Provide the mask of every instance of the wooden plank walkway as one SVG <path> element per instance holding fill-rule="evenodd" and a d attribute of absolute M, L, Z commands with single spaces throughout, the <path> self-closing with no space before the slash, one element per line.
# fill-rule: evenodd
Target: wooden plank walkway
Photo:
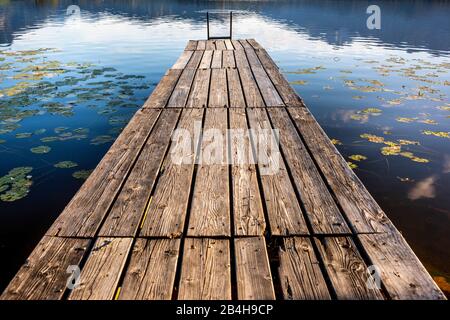
<path fill-rule="evenodd" d="M 2 295 L 1 299 L 407 299 L 446 299 L 400 234 L 341 156 L 265 50 L 254 39 L 244 40 L 191 40 L 175 64 L 164 76 L 144 105 L 135 115 L 91 175 L 44 236 Z M 66 287 L 71 266 L 78 266 L 81 272 L 79 285 L 72 290 Z M 371 282 L 369 267 L 378 271 L 380 283 Z M 211 148 L 218 143 L 226 148 Z"/>

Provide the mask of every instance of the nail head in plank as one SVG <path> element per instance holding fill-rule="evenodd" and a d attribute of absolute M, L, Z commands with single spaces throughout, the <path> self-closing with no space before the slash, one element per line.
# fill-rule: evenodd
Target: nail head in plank
<path fill-rule="evenodd" d="M 73 290 L 69 296 L 69 300 L 112 300 L 114 296 L 120 277 L 133 241 L 133 238 L 104 238 L 100 237 L 97 240 L 85 264 L 82 269 L 80 276 L 80 285 Z"/>
<path fill-rule="evenodd" d="M 374 300 L 383 299 L 383 296 L 379 288 L 369 286 L 369 273 L 366 265 L 356 247 L 353 241 L 350 237 L 324 237 L 326 238 L 315 239 L 318 249 L 323 260 L 327 272 L 334 289 L 339 300 Z"/>
<path fill-rule="evenodd" d="M 152 108 L 138 111 L 93 172 L 51 227 L 47 232 L 47 235 L 90 237 L 94 236 L 119 191 L 122 184 L 144 145 L 149 134 L 161 111 Z"/>
<path fill-rule="evenodd" d="M 280 144 L 293 177 L 294 182 L 306 211 L 315 234 L 336 234 L 351 233 L 341 213 L 315 165 L 296 130 L 286 110 L 279 108 L 268 109 L 268 111 L 274 127 L 280 131 Z"/>
<path fill-rule="evenodd" d="M 245 109 L 229 109 L 231 135 L 230 137 L 231 159 L 233 202 L 234 234 L 242 236 L 258 236 L 264 234 L 266 226 L 261 197 L 257 179 L 254 156 L 247 124 Z"/>
<path fill-rule="evenodd" d="M 230 213 L 227 150 L 227 109 L 221 108 L 206 109 L 203 137 L 201 144 L 199 159 L 200 163 L 198 167 L 193 193 L 188 232 L 188 236 L 230 236 Z"/>
<path fill-rule="evenodd" d="M 197 130 L 201 129 L 202 120 L 204 109 L 193 108 L 183 110 L 180 121 L 177 127 L 178 134 L 172 137 L 173 142 L 171 148 L 163 166 L 164 168 L 161 173 L 150 203 L 148 209 L 148 213 L 142 227 L 141 236 L 164 237 L 174 238 L 180 236 L 183 231 L 187 210 L 191 184 L 199 138 L 199 132 L 195 132 L 197 125 Z"/>
<path fill-rule="evenodd" d="M 212 69 L 211 74 L 211 80 L 209 96 L 209 102 L 208 107 L 228 107 L 228 97 L 227 86 L 226 69 Z M 214 51 L 217 52 L 219 51 Z"/>
<path fill-rule="evenodd" d="M 111 211 L 103 225 L 100 231 L 100 235 L 105 236 L 126 236 L 131 237 L 135 235 L 140 222 L 143 215 L 152 189 L 155 182 L 166 151 L 169 145 L 172 133 L 175 127 L 180 114 L 180 109 L 164 109 L 154 129 L 135 164 L 129 176 L 112 207 Z"/>
<path fill-rule="evenodd" d="M 282 246 L 279 250 L 279 256 L 280 262 L 278 271 L 284 300 L 327 300 L 331 299 L 326 283 L 310 240 L 304 237 L 293 237 L 291 238 L 283 238 L 283 242 Z"/>
<path fill-rule="evenodd" d="M 270 226 L 271 235 L 304 235 L 309 234 L 307 226 L 303 216 L 301 208 L 296 197 L 294 189 L 291 183 L 282 156 L 278 150 L 278 146 L 276 135 L 271 126 L 265 110 L 257 108 L 255 109 L 247 109 L 253 143 L 256 147 L 257 162 L 261 175 L 261 179 L 264 197 Z"/>
<path fill-rule="evenodd" d="M 184 251 L 181 269 L 181 276 L 178 295 L 178 300 L 231 300 L 231 285 L 230 256 L 229 241 L 221 239 L 195 238 L 186 238 L 184 246 Z"/>
<path fill-rule="evenodd" d="M 237 238 L 234 240 L 235 248 L 237 288 L 238 300 L 274 300 L 275 296 L 270 269 L 268 256 L 265 241 L 263 237 L 250 237 L 248 238 Z"/>
<path fill-rule="evenodd" d="M 134 245 L 130 262 L 125 275 L 119 297 L 120 300 L 170 300 L 172 296 L 177 266 L 177 261 L 179 253 L 180 239 L 156 239 L 152 240 L 139 238 Z"/>
<path fill-rule="evenodd" d="M 86 253 L 91 242 L 89 239 L 85 239 L 63 238 L 44 236 L 28 258 L 26 262 L 20 269 L 0 297 L 0 300 L 56 300 L 61 299 L 66 290 L 70 275 L 71 270 L 67 271 L 69 266 L 78 266 Z"/>
<path fill-rule="evenodd" d="M 396 229 L 355 174 L 349 167 L 347 163 L 331 142 L 317 122 L 306 108 L 289 108 L 288 110 L 311 152 L 342 208 L 350 224 L 357 233 L 385 232 L 389 232 Z"/>
<path fill-rule="evenodd" d="M 184 69 L 191 58 L 193 54 L 193 51 L 184 51 L 180 56 L 176 62 L 172 67 L 172 69 Z"/>
<path fill-rule="evenodd" d="M 383 284 L 391 299 L 411 300 L 414 299 L 424 300 L 422 299 L 445 300 L 445 296 L 433 280 L 417 257 L 411 249 L 401 234 L 394 232 L 389 234 L 362 234 L 358 236 L 366 252 L 373 264 L 377 267 L 380 272 L 380 277 Z"/>

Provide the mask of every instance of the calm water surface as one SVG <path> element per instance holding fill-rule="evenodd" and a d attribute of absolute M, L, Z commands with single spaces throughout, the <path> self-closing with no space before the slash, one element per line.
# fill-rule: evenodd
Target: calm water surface
<path fill-rule="evenodd" d="M 0 257 L 0 291 L 4 288 L 44 233 L 82 184 L 89 170 L 93 169 L 131 117 L 184 48 L 188 39 L 205 39 L 205 10 L 234 10 L 234 37 L 255 38 L 266 48 L 336 145 L 442 287 L 450 280 L 450 50 L 450 4 L 444 1 L 379 1 L 382 17 L 381 30 L 369 30 L 366 26 L 368 1 L 240 1 L 232 2 L 210 1 L 107 1 L 0 1 Z M 226 33 L 225 21 L 217 15 L 212 32 L 217 35 Z M 80 15 L 67 15 L 66 8 L 75 3 L 81 8 Z"/>

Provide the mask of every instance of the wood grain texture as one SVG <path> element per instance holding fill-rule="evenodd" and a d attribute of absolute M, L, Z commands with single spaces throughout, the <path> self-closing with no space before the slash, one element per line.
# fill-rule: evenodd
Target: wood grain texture
<path fill-rule="evenodd" d="M 185 51 L 189 51 L 196 50 L 198 43 L 196 40 L 189 40 L 185 48 Z"/>
<path fill-rule="evenodd" d="M 259 50 L 264 48 L 254 39 L 247 39 L 248 43 L 256 50 Z"/>
<path fill-rule="evenodd" d="M 186 108 L 206 108 L 208 101 L 209 88 L 210 84 L 211 69 L 199 69 L 196 73 L 195 78 L 192 84 L 191 90 L 186 104 Z"/>
<path fill-rule="evenodd" d="M 208 105 L 210 108 L 214 108 L 218 107 L 222 108 L 224 107 L 228 107 L 228 94 L 226 70 L 224 69 L 211 69 L 211 80 L 209 94 L 209 101 Z"/>
<path fill-rule="evenodd" d="M 156 179 L 166 151 L 169 146 L 170 139 L 179 117 L 181 110 L 173 110 L 165 109 L 158 120 L 154 131 L 150 136 L 135 165 L 118 196 L 110 212 L 99 233 L 102 236 L 126 236 L 131 237 L 135 236 L 138 227 L 145 210 L 152 189 Z"/>
<path fill-rule="evenodd" d="M 181 108 L 185 107 L 190 91 L 191 87 L 196 71 L 195 69 L 184 69 L 174 90 L 168 102 L 167 107 L 172 108 Z"/>
<path fill-rule="evenodd" d="M 234 240 L 235 248 L 235 258 L 237 286 L 238 300 L 275 300 L 275 295 L 266 247 L 265 241 L 263 237 L 250 237 L 248 238 L 237 238 Z"/>
<path fill-rule="evenodd" d="M 213 54 L 214 51 L 210 50 L 206 50 L 203 55 L 202 58 L 201 63 L 200 61 L 199 69 L 206 69 L 211 68 L 211 65 Z"/>
<path fill-rule="evenodd" d="M 67 287 L 67 284 L 71 274 L 67 272 L 68 266 L 78 266 L 86 253 L 91 242 L 89 239 L 82 239 L 60 238 L 44 236 L 2 294 L 0 300 L 57 300 L 61 299 Z"/>
<path fill-rule="evenodd" d="M 239 41 L 240 40 L 231 40 L 232 44 L 233 44 L 234 50 L 238 51 L 243 50 L 243 48 Z"/>
<path fill-rule="evenodd" d="M 131 169 L 135 161 L 144 145 L 149 134 L 154 124 L 158 118 L 160 111 L 152 109 L 148 109 L 138 111 L 93 172 L 51 227 L 46 234 L 54 236 L 58 235 L 65 236 L 93 237 L 108 211 L 128 173 Z"/>
<path fill-rule="evenodd" d="M 230 213 L 227 150 L 227 109 L 219 108 L 206 109 L 203 138 L 201 142 L 200 153 L 199 157 L 200 161 L 197 172 L 193 194 L 188 231 L 188 236 L 230 236 L 231 232 L 230 227 Z"/>
<path fill-rule="evenodd" d="M 213 55 L 211 64 L 211 68 L 222 68 L 222 51 L 220 50 L 215 50 L 214 52 L 213 50 Z"/>
<path fill-rule="evenodd" d="M 228 87 L 229 99 L 229 103 L 231 108 L 245 108 L 246 104 L 245 102 L 243 93 L 240 79 L 239 74 L 237 69 L 228 69 L 227 71 Z"/>
<path fill-rule="evenodd" d="M 246 54 L 244 50 L 235 50 L 234 54 L 235 56 L 236 67 L 239 68 L 250 68 L 250 67 Z"/>
<path fill-rule="evenodd" d="M 319 239 L 315 239 L 319 251 L 324 263 L 327 272 L 337 297 L 340 300 L 374 300 L 383 299 L 383 295 L 379 289 L 368 286 L 369 273 L 366 265 L 356 247 L 352 239 L 348 237 L 326 237 Z"/>
<path fill-rule="evenodd" d="M 217 50 L 215 43 L 215 40 L 207 40 L 206 43 L 206 50 Z"/>
<path fill-rule="evenodd" d="M 201 238 L 186 238 L 184 246 L 184 252 L 181 269 L 181 276 L 178 295 L 178 300 L 231 300 L 231 294 L 230 250 L 228 240 Z"/>
<path fill-rule="evenodd" d="M 188 63 L 192 56 L 194 52 L 192 51 L 183 51 L 183 52 L 175 63 L 172 67 L 172 69 L 184 69 Z"/>
<path fill-rule="evenodd" d="M 100 237 L 97 240 L 85 264 L 82 269 L 80 277 L 80 285 L 74 289 L 69 296 L 68 300 L 113 300 L 119 280 L 132 244 L 133 238 L 104 238 Z"/>
<path fill-rule="evenodd" d="M 230 50 L 225 50 L 227 51 L 222 51 L 223 66 L 221 67 L 226 68 L 234 68 L 236 67 L 234 55 L 234 51 Z"/>
<path fill-rule="evenodd" d="M 194 52 L 190 60 L 186 66 L 185 68 L 188 69 L 196 69 L 198 68 L 203 56 L 204 51 L 194 51 Z"/>
<path fill-rule="evenodd" d="M 311 152 L 343 210 L 353 230 L 358 233 L 385 232 L 389 232 L 396 229 L 355 174 L 349 167 L 346 161 L 340 154 L 314 118 L 306 108 L 290 108 L 288 110 Z"/>
<path fill-rule="evenodd" d="M 268 117 L 264 109 L 247 109 L 249 121 L 253 143 L 257 146 L 256 150 L 257 162 L 260 169 L 262 186 L 270 227 L 270 231 L 272 235 L 304 235 L 309 233 L 302 212 L 301 208 L 297 200 L 294 189 L 291 183 L 283 160 L 280 153 L 277 151 L 278 145 L 275 132 L 266 130 L 272 130 Z M 261 172 L 262 169 L 267 169 L 267 173 Z"/>
<path fill-rule="evenodd" d="M 224 40 L 216 40 L 215 42 L 216 46 L 216 50 L 226 50 L 226 46 Z"/>
<path fill-rule="evenodd" d="M 234 235 L 247 236 L 254 236 L 263 235 L 266 227 L 265 220 L 255 166 L 255 160 L 250 139 L 246 117 L 245 109 L 230 109 L 229 112 L 231 133 L 230 134 L 231 168 L 233 209 L 234 229 Z"/>
<path fill-rule="evenodd" d="M 446 300 L 445 296 L 433 280 L 417 257 L 406 242 L 402 235 L 397 232 L 389 234 L 362 234 L 358 236 L 367 254 L 372 262 L 380 270 L 380 277 L 383 284 L 391 299 L 412 300 Z"/>
<path fill-rule="evenodd" d="M 204 109 L 184 109 L 177 127 L 179 134 L 175 136 L 168 155 L 166 159 L 157 184 L 147 211 L 147 215 L 142 227 L 141 236 L 164 237 L 178 237 L 182 234 L 186 217 L 191 184 L 199 138 L 195 138 L 195 126 L 198 125 L 197 129 L 201 128 Z"/>
<path fill-rule="evenodd" d="M 198 40 L 197 46 L 196 50 L 206 50 L 206 40 Z"/>
<path fill-rule="evenodd" d="M 169 70 L 165 76 L 161 80 L 153 91 L 150 96 L 144 104 L 142 108 L 144 109 L 151 108 L 163 108 L 165 107 L 180 76 L 183 70 L 179 69 L 177 70 Z"/>
<path fill-rule="evenodd" d="M 158 239 L 152 240 L 140 238 L 136 240 L 132 253 L 131 259 L 125 275 L 119 297 L 120 300 L 170 300 L 172 296 L 179 252 L 180 243 L 180 239 Z"/>
<path fill-rule="evenodd" d="M 234 50 L 234 47 L 231 40 L 229 39 L 225 39 L 225 45 L 227 50 Z"/>
<path fill-rule="evenodd" d="M 293 177 L 294 183 L 297 189 L 313 230 L 315 234 L 336 234 L 351 233 L 333 198 L 297 132 L 286 110 L 279 108 L 267 109 L 274 127 L 280 130 L 280 144 L 287 163 Z"/>
<path fill-rule="evenodd" d="M 283 298 L 287 300 L 327 300 L 331 299 L 326 283 L 310 240 L 304 237 L 294 237 L 290 238 L 284 238 L 282 247 L 279 252 L 280 265 L 278 271 L 282 290 Z"/>
<path fill-rule="evenodd" d="M 254 79 L 250 68 L 239 68 L 239 72 L 241 79 L 243 90 L 247 104 L 247 108 L 259 108 L 266 107 L 262 97 L 258 87 Z"/>

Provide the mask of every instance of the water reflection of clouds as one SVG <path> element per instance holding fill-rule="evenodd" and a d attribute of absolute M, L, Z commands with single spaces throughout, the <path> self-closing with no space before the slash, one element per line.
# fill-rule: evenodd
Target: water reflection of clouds
<path fill-rule="evenodd" d="M 435 198 L 436 194 L 436 189 L 435 184 L 437 180 L 437 176 L 436 175 L 432 175 L 432 176 L 426 178 L 416 183 L 414 187 L 410 190 L 408 194 L 408 198 L 411 200 L 417 200 L 423 198 Z"/>

